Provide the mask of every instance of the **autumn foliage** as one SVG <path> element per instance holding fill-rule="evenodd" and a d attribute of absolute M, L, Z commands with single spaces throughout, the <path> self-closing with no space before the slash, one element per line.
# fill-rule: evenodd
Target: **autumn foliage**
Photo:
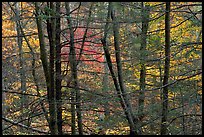
<path fill-rule="evenodd" d="M 78 62 L 83 62 L 87 65 L 98 68 L 98 70 L 102 70 L 100 68 L 102 64 L 100 63 L 104 62 L 104 57 L 102 49 L 102 44 L 97 41 L 100 41 L 100 36 L 93 33 L 93 31 L 89 30 L 87 32 L 84 40 L 84 35 L 86 30 L 83 28 L 77 28 L 74 32 L 74 44 L 75 48 L 76 58 Z M 66 37 L 68 44 L 62 46 L 61 53 L 62 62 L 69 62 L 69 51 L 70 47 L 69 40 L 69 32 L 66 33 L 68 34 Z"/>
<path fill-rule="evenodd" d="M 88 63 L 86 64 L 91 64 L 92 61 L 102 62 L 104 61 L 103 58 L 102 48 L 102 44 L 98 43 L 95 42 L 98 40 L 99 40 L 99 36 L 95 35 L 89 30 L 86 35 L 85 42 L 83 42 L 84 32 L 85 34 L 85 29 L 81 28 L 77 28 L 74 33 L 74 38 L 75 38 L 74 42 L 77 61 L 85 61 Z M 61 50 L 61 54 L 62 58 L 66 61 L 68 61 L 69 51 L 69 49 L 70 45 L 68 44 L 66 45 L 64 45 Z M 68 42 L 69 44 L 69 36 L 67 36 Z M 81 57 L 79 59 L 79 57 L 81 53 Z"/>

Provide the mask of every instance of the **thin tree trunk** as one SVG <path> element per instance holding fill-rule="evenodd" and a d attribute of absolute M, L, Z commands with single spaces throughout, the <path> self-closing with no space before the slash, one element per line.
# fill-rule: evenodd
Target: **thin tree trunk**
<path fill-rule="evenodd" d="M 19 50 L 19 54 L 20 72 L 21 88 L 22 93 L 21 98 L 21 112 L 22 114 L 21 119 L 25 119 L 23 118 L 27 116 L 24 113 L 24 109 L 26 101 L 27 103 L 26 99 L 26 96 L 23 94 L 25 94 L 27 89 L 26 86 L 26 79 L 25 70 L 24 63 L 25 65 L 25 60 L 23 56 L 23 49 L 22 45 L 23 39 L 24 38 L 20 37 L 22 35 L 20 27 L 20 10 L 19 3 L 18 1 L 15 5 L 15 9 L 16 21 L 16 25 L 17 37 L 18 35 L 17 40 L 17 42 Z M 25 125 L 25 122 L 24 123 Z"/>
<path fill-rule="evenodd" d="M 182 92 L 180 88 L 181 100 L 182 106 L 182 110 L 181 114 L 184 115 L 185 115 L 185 113 L 184 106 L 185 108 L 184 103 L 184 97 Z M 185 116 L 183 116 L 182 119 L 182 125 L 183 135 L 186 135 L 185 120 Z"/>
<path fill-rule="evenodd" d="M 36 75 L 34 74 L 36 74 L 35 69 L 35 54 L 26 36 L 24 32 L 20 21 L 18 20 L 16 22 L 18 26 L 20 35 L 22 35 L 25 40 L 25 41 L 27 45 L 30 50 L 30 54 L 32 55 L 32 60 L 33 58 L 32 63 L 32 73 L 34 80 L 35 86 L 36 84 L 37 90 L 36 88 L 38 96 L 40 97 L 39 88 L 37 81 Z M 47 113 L 45 107 L 44 109 L 44 105 L 45 104 L 41 103 L 41 106 L 44 113 L 46 119 L 49 124 L 49 121 Z M 12 9 L 15 13 L 17 17 L 17 19 L 18 19 L 21 17 L 17 14 L 19 14 L 18 11 L 19 11 L 19 7 L 15 9 L 14 10 L 11 6 Z M 17 9 L 17 13 L 16 11 Z M 27 98 L 26 99 L 27 101 Z"/>
<path fill-rule="evenodd" d="M 70 19 L 70 12 L 69 3 L 67 2 L 65 2 L 66 13 L 68 17 L 67 18 L 68 25 L 70 30 L 70 45 L 69 61 L 71 65 L 70 65 L 72 68 L 71 68 L 72 74 L 71 74 L 73 77 L 73 70 L 72 72 L 73 67 L 71 66 L 74 64 L 70 62 L 72 61 L 70 60 L 74 59 L 70 57 L 71 56 L 73 56 L 71 52 L 74 52 L 71 50 L 71 46 L 73 48 L 74 44 L 74 34 L 72 26 L 72 23 Z M 75 122 L 76 124 L 75 111 L 76 111 L 75 108 L 75 89 L 71 89 L 71 131 L 72 135 L 75 135 L 76 133 L 76 126 Z"/>
<path fill-rule="evenodd" d="M 53 2 L 48 2 L 47 5 L 51 9 L 51 13 L 46 13 L 48 17 L 47 22 L 47 29 L 49 41 L 50 51 L 50 55 L 49 59 L 50 63 L 49 70 L 50 68 L 49 74 L 50 72 L 50 89 L 48 93 L 49 110 L 50 114 L 50 122 L 53 129 L 52 131 L 51 129 L 51 133 L 52 135 L 56 135 L 58 134 L 57 119 L 56 96 L 55 83 L 55 79 L 54 74 L 55 76 L 54 67 L 55 62 L 54 64 L 55 55 L 54 57 L 55 51 L 55 19 L 52 17 L 54 16 L 53 12 L 55 11 Z"/>
<path fill-rule="evenodd" d="M 163 85 L 162 80 L 163 82 L 162 73 L 162 62 L 160 58 L 159 63 L 159 69 L 158 67 L 159 71 L 160 80 L 159 87 L 162 87 L 162 83 Z M 162 88 L 160 88 L 160 99 L 162 102 Z M 159 58 L 163 57 L 162 56 L 162 53 L 160 51 L 160 55 Z"/>
<path fill-rule="evenodd" d="M 164 76 L 163 85 L 164 85 L 168 84 L 169 73 L 170 63 L 170 2 L 166 2 L 166 6 L 165 21 L 165 59 Z M 162 112 L 161 129 L 161 135 L 165 135 L 168 134 L 167 131 L 167 121 L 168 105 L 168 86 L 165 86 L 163 89 L 163 97 Z"/>
<path fill-rule="evenodd" d="M 36 16 L 36 20 L 37 24 L 38 34 L 40 45 L 40 58 L 42 62 L 44 73 L 46 81 L 47 89 L 48 92 L 50 87 L 50 82 L 49 67 L 47 56 L 46 47 L 45 48 L 44 34 L 42 24 L 42 16 L 39 15 L 40 11 L 39 7 L 38 2 L 35 2 Z"/>
<path fill-rule="evenodd" d="M 137 134 L 136 128 L 136 124 L 133 122 L 136 122 L 134 116 L 131 104 L 129 100 L 130 99 L 126 93 L 125 87 L 123 79 L 122 70 L 122 66 L 120 54 L 120 50 L 119 33 L 119 24 L 116 17 L 115 16 L 115 11 L 113 6 L 112 8 L 111 13 L 111 17 L 113 21 L 113 27 L 114 39 L 114 43 L 116 59 L 117 68 L 118 76 L 118 80 L 120 87 L 121 92 L 125 102 L 126 108 L 125 108 L 127 112 L 128 114 L 129 112 L 130 118 L 129 118 L 131 125 L 130 134 L 135 135 Z"/>
<path fill-rule="evenodd" d="M 39 16 L 40 11 L 39 7 L 38 2 L 35 2 L 36 18 L 38 33 L 39 40 L 40 44 L 40 58 L 42 62 L 44 74 L 45 75 L 47 90 L 47 91 L 49 95 L 50 87 L 50 80 L 49 65 L 47 57 L 47 54 L 45 46 L 44 36 L 42 24 L 42 16 Z M 50 118 L 49 121 L 49 127 L 52 134 L 54 134 L 55 131 L 53 130 L 55 130 L 50 121 Z"/>
<path fill-rule="evenodd" d="M 197 110 L 197 105 L 200 105 L 196 103 L 200 102 L 196 99 L 198 99 L 198 92 L 196 91 L 199 91 L 197 84 L 197 81 L 196 81 L 192 84 L 194 84 L 195 90 L 194 88 L 195 92 L 194 98 L 190 98 L 194 100 L 195 100 L 196 104 L 194 105 L 192 109 L 192 113 L 195 114 L 192 118 L 192 128 L 191 126 L 192 130 L 192 135 L 196 135 L 199 133 L 196 132 L 198 128 L 198 124 L 197 126 L 198 120 L 196 114 L 197 116 L 197 112 L 196 108 Z M 185 120 L 183 116 L 183 122 L 184 120 L 183 124 L 185 128 Z M 182 108 L 183 110 L 184 112 L 184 107 Z"/>
<path fill-rule="evenodd" d="M 7 110 L 6 112 L 7 109 L 7 106 L 5 101 L 7 100 L 6 95 L 6 93 L 4 92 L 2 92 L 2 115 L 1 113 L 2 117 L 5 117 L 6 115 Z M 5 81 L 2 77 L 2 88 L 3 90 L 7 90 L 7 87 L 5 85 L 6 82 L 3 81 Z M 3 130 L 6 126 L 5 127 L 5 122 L 2 121 L 2 134 L 4 134 Z"/>
<path fill-rule="evenodd" d="M 108 94 L 108 89 L 109 91 L 108 84 L 108 68 L 107 63 L 104 63 L 104 74 L 102 84 L 103 82 L 102 86 L 103 84 L 102 90 L 103 94 Z M 105 118 L 106 120 L 110 115 L 110 107 L 109 109 L 110 105 L 109 107 L 109 101 L 105 100 L 105 102 L 103 104 L 104 108 L 104 112 Z M 104 60 L 106 60 L 105 57 L 104 55 Z"/>
<path fill-rule="evenodd" d="M 33 54 L 32 68 L 32 73 L 34 81 L 34 83 L 36 87 L 37 94 L 40 98 L 41 96 L 41 95 L 39 91 L 40 91 L 38 81 L 36 76 L 35 65 L 35 57 L 33 52 L 32 56 Z M 40 104 L 43 111 L 45 117 L 49 125 L 49 118 L 45 107 L 43 102 L 40 103 Z"/>
<path fill-rule="evenodd" d="M 58 130 L 58 134 L 61 135 L 63 134 L 62 131 L 62 101 L 61 83 L 61 56 L 60 52 L 61 54 L 60 37 L 60 32 L 61 30 L 60 25 L 61 27 L 60 22 L 60 4 L 61 4 L 60 2 L 56 2 L 56 37 L 55 35 L 56 39 L 55 43 L 56 49 L 56 56 L 55 60 L 56 78 L 55 85 L 56 85 L 55 89 L 56 87 L 56 93 L 57 109 L 57 120 Z"/>
<path fill-rule="evenodd" d="M 72 26 L 72 20 L 70 14 L 70 10 L 69 3 L 67 2 L 65 2 L 66 12 L 68 17 L 67 18 L 68 24 L 70 31 L 70 49 L 69 58 L 71 70 L 71 74 L 73 77 L 73 85 L 75 88 L 76 89 L 72 90 L 71 95 L 72 101 L 71 105 L 72 121 L 72 134 L 76 134 L 75 127 L 75 103 L 76 105 L 77 121 L 78 125 L 78 129 L 79 135 L 82 135 L 83 133 L 82 121 L 81 106 L 81 102 L 80 104 L 81 99 L 80 90 L 78 88 L 78 82 L 77 69 L 77 65 L 75 49 L 74 42 L 74 32 Z"/>
<path fill-rule="evenodd" d="M 134 135 L 137 134 L 135 126 L 134 121 L 135 120 L 133 116 L 132 109 L 129 102 L 125 92 L 124 87 L 122 76 L 122 68 L 120 58 L 119 40 L 118 34 L 119 36 L 118 29 L 118 24 L 116 19 L 115 21 L 115 18 L 112 4 L 113 3 L 109 2 L 108 11 L 107 22 L 105 26 L 104 32 L 104 36 L 102 40 L 101 39 L 103 46 L 103 50 L 104 48 L 105 55 L 110 72 L 116 89 L 118 96 L 120 100 L 121 105 L 123 109 L 129 124 L 130 128 L 130 134 Z M 108 23 L 110 19 L 111 15 L 114 23 L 113 27 L 114 33 L 114 42 L 116 55 L 116 59 L 118 71 L 119 83 L 114 73 L 113 68 L 112 62 L 110 56 L 109 49 L 108 51 L 108 46 L 106 41 L 108 28 Z M 120 89 L 121 88 L 123 89 Z"/>
<path fill-rule="evenodd" d="M 142 26 L 141 40 L 140 55 L 140 63 L 141 67 L 140 72 L 140 87 L 139 98 L 138 105 L 139 105 L 138 109 L 138 113 L 139 121 L 138 126 L 140 127 L 139 130 L 140 134 L 142 134 L 142 130 L 141 123 L 144 116 L 144 108 L 145 94 L 144 92 L 146 84 L 145 82 L 146 74 L 146 69 L 145 65 L 146 55 L 147 57 L 146 52 L 147 38 L 148 22 L 149 15 L 149 11 L 148 7 L 145 7 L 144 2 L 141 2 L 141 6 Z"/>
<path fill-rule="evenodd" d="M 77 65 L 78 65 L 82 56 L 83 51 L 85 42 L 87 35 L 88 30 L 91 19 L 92 11 L 94 2 L 93 4 L 92 2 L 89 10 L 88 18 L 86 24 L 86 29 L 85 29 L 82 41 L 82 44 L 80 48 L 79 56 L 77 61 Z"/>
<path fill-rule="evenodd" d="M 157 133 L 154 131 L 156 131 L 155 126 L 156 122 L 154 121 L 153 120 L 150 124 L 150 132 L 149 133 L 153 135 L 153 134 Z M 153 90 L 151 93 L 151 96 L 152 94 L 150 101 L 150 102 L 153 106 L 157 100 L 155 99 L 155 95 L 157 95 L 157 92 L 156 94 Z M 153 107 L 151 107 L 150 110 L 151 113 L 156 113 L 158 112 L 155 112 L 155 108 Z M 153 78 L 152 82 L 154 83 L 158 82 L 156 80 L 156 76 L 153 76 Z M 155 87 L 157 87 L 157 84 L 155 84 Z"/>
<path fill-rule="evenodd" d="M 36 70 L 35 65 L 35 55 L 34 51 L 29 42 L 27 38 L 24 33 L 23 28 L 22 30 L 22 26 L 20 26 L 22 35 L 23 35 L 26 42 L 30 50 L 30 54 L 32 55 L 32 74 L 35 86 L 36 86 L 37 95 L 40 97 L 41 97 L 41 95 L 39 91 L 40 91 L 38 81 L 36 75 L 36 73 L 35 68 Z M 48 123 L 49 123 L 49 118 L 45 107 L 43 102 L 40 103 L 40 104 L 43 111 L 45 117 Z"/>

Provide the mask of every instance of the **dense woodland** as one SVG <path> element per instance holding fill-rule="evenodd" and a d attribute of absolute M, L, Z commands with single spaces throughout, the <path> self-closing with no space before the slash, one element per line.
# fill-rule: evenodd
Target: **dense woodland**
<path fill-rule="evenodd" d="M 202 2 L 196 2 L 2 2 L 2 131 L 3 135 L 89 135 L 93 134 L 101 135 L 202 135 L 202 34 Z"/>

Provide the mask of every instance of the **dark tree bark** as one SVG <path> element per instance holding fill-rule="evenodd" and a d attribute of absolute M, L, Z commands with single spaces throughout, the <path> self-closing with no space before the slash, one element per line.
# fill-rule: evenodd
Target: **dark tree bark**
<path fill-rule="evenodd" d="M 43 68 L 44 73 L 46 81 L 47 91 L 48 93 L 50 90 L 50 80 L 49 65 L 47 57 L 47 54 L 45 46 L 44 36 L 42 24 L 42 16 L 40 16 L 40 11 L 39 7 L 38 2 L 35 2 L 36 18 L 37 27 L 38 31 L 38 35 L 40 44 L 40 58 L 42 62 Z M 50 120 L 49 118 L 49 123 L 48 121 L 50 130 L 53 134 L 54 130 L 51 124 Z"/>
<path fill-rule="evenodd" d="M 51 134 L 53 135 L 57 135 L 58 133 L 57 120 L 57 116 L 56 99 L 55 81 L 55 79 L 54 75 L 55 75 L 54 69 L 55 51 L 55 19 L 53 18 L 55 9 L 53 2 L 47 2 L 47 5 L 50 10 L 51 8 L 51 13 L 48 11 L 45 12 L 48 17 L 47 22 L 47 29 L 49 42 L 50 50 L 50 55 L 49 59 L 50 63 L 49 70 L 50 68 L 49 74 L 50 72 L 50 89 L 48 93 L 49 110 L 50 116 L 50 122 L 52 127 Z"/>
<path fill-rule="evenodd" d="M 56 38 L 55 44 L 56 48 L 55 67 L 56 73 L 56 78 L 55 82 L 56 88 L 55 86 L 56 90 L 56 94 L 57 108 L 57 117 L 58 133 L 60 135 L 62 135 L 62 121 L 63 123 L 62 118 L 62 100 L 61 83 L 61 56 L 60 52 L 61 54 L 60 37 L 61 26 L 60 23 L 60 7 L 61 3 L 60 2 L 56 2 L 56 34 L 55 38 Z"/>
<path fill-rule="evenodd" d="M 165 21 L 165 59 L 164 74 L 163 85 L 169 84 L 168 83 L 169 74 L 170 62 L 170 2 L 166 2 L 166 6 Z M 166 135 L 167 133 L 167 124 L 168 102 L 168 86 L 165 86 L 163 89 L 163 97 L 162 112 L 161 129 L 161 135 Z"/>
<path fill-rule="evenodd" d="M 40 45 L 40 58 L 42 62 L 44 73 L 46 81 L 47 89 L 47 91 L 49 91 L 50 83 L 49 66 L 48 60 L 47 58 L 47 54 L 45 46 L 44 35 L 42 23 L 42 16 L 40 16 L 40 11 L 39 7 L 38 2 L 35 2 L 36 16 L 36 20 L 37 24 L 38 34 Z"/>

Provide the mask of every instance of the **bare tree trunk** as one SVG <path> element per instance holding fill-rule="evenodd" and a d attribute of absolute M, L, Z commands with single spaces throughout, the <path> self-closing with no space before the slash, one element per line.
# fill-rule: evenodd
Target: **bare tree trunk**
<path fill-rule="evenodd" d="M 35 67 L 35 54 L 32 47 L 31 46 L 23 30 L 22 23 L 20 21 L 19 9 L 19 5 L 16 5 L 16 9 L 13 9 L 12 6 L 10 6 L 13 11 L 15 12 L 16 17 L 17 21 L 16 19 L 16 25 L 18 26 L 18 30 L 17 34 L 19 34 L 18 37 L 18 38 L 21 38 L 22 41 L 22 38 L 24 38 L 27 45 L 30 50 L 30 54 L 32 55 L 32 73 L 35 85 L 36 85 L 37 89 L 36 88 L 37 92 L 37 93 L 39 97 L 41 96 L 39 92 L 39 88 L 36 76 Z M 46 119 L 49 124 L 49 121 L 47 113 L 43 103 L 42 102 L 40 103 Z M 28 121 L 27 125 L 29 126 L 30 122 L 30 119 L 28 119 Z M 25 102 L 27 102 L 28 101 L 25 95 L 26 100 L 25 98 Z M 24 37 L 20 37 L 19 37 L 20 35 Z M 18 4 L 17 2 L 16 4 Z"/>
<path fill-rule="evenodd" d="M 164 85 L 168 84 L 169 73 L 170 63 L 170 2 L 166 2 L 166 6 L 165 21 L 165 59 L 164 76 L 163 85 Z M 161 129 L 161 135 L 165 135 L 168 134 L 167 131 L 167 121 L 168 105 L 168 86 L 165 86 L 163 89 L 163 97 L 162 112 Z"/>
<path fill-rule="evenodd" d="M 82 56 L 83 51 L 85 43 L 85 42 L 87 35 L 88 30 L 91 19 L 92 11 L 94 2 L 93 4 L 92 2 L 89 10 L 88 18 L 86 24 L 86 29 L 85 29 L 82 41 L 82 46 L 81 44 L 79 56 L 77 61 L 77 65 L 78 65 Z"/>
<path fill-rule="evenodd" d="M 181 99 L 182 107 L 182 112 L 181 112 L 183 116 L 182 119 L 182 125 L 183 135 L 186 135 L 186 130 L 185 123 L 186 119 L 185 121 L 185 115 L 184 117 L 185 113 L 184 106 L 185 108 L 184 103 L 184 97 L 182 92 L 180 88 Z"/>
<path fill-rule="evenodd" d="M 145 95 L 144 91 L 146 86 L 145 80 L 146 76 L 146 69 L 145 65 L 146 55 L 147 57 L 146 53 L 147 37 L 148 24 L 149 12 L 148 6 L 145 6 L 143 1 L 142 3 L 141 1 L 141 6 L 142 26 L 141 40 L 140 55 L 140 63 L 141 67 L 140 72 L 140 88 L 139 97 L 138 106 L 139 104 L 138 111 L 138 116 L 139 118 L 138 125 L 140 128 L 138 129 L 140 133 L 141 134 L 142 134 L 142 130 L 141 123 L 144 116 L 144 107 Z"/>
<path fill-rule="evenodd" d="M 159 69 L 158 67 L 159 71 L 160 81 L 159 86 L 162 87 L 163 82 L 162 84 L 163 79 L 162 74 L 162 62 L 160 58 L 159 63 Z M 162 88 L 160 88 L 160 99 L 162 102 Z M 162 53 L 160 51 L 160 55 L 159 58 L 163 57 L 162 56 Z"/>
<path fill-rule="evenodd" d="M 7 106 L 5 102 L 7 98 L 6 97 L 6 93 L 4 92 L 2 92 L 2 117 L 6 117 L 6 110 Z M 6 91 L 7 87 L 5 85 L 4 79 L 2 77 L 2 89 L 5 89 Z M 6 126 L 5 127 L 5 122 L 2 121 L 2 135 L 3 133 L 4 135 L 3 130 Z"/>
<path fill-rule="evenodd" d="M 23 56 L 24 52 L 23 54 L 23 48 L 22 46 L 23 42 L 23 38 L 19 36 L 21 36 L 22 35 L 20 27 L 21 27 L 20 24 L 20 8 L 19 3 L 18 1 L 15 5 L 15 12 L 14 10 L 16 17 L 16 25 L 17 37 L 18 35 L 17 40 L 17 42 L 19 50 L 19 54 L 20 72 L 21 88 L 22 93 L 20 99 L 21 97 L 21 120 L 25 119 L 26 117 L 24 109 L 26 108 L 24 108 L 25 106 L 26 101 L 27 103 L 26 99 L 26 96 L 23 94 L 25 94 L 27 89 L 26 86 L 26 79 L 25 70 L 24 63 L 25 65 L 25 60 Z M 25 122 L 24 120 L 24 124 L 26 124 Z M 23 129 L 22 130 L 23 132 Z"/>
<path fill-rule="evenodd" d="M 125 108 L 129 116 L 129 119 L 131 124 L 130 128 L 131 128 L 130 130 L 131 134 L 136 134 L 135 129 L 134 119 L 133 115 L 134 116 L 131 105 L 129 101 L 129 98 L 126 93 L 123 79 L 122 72 L 122 66 L 120 54 L 120 50 L 119 35 L 119 25 L 115 16 L 115 11 L 113 7 L 111 9 L 111 17 L 113 21 L 113 25 L 114 41 L 115 53 L 117 66 L 118 78 L 118 80 L 121 92 L 124 100 L 125 106 Z"/>
<path fill-rule="evenodd" d="M 56 2 L 56 37 L 55 35 L 56 39 L 55 43 L 56 49 L 55 65 L 56 73 L 56 78 L 55 82 L 56 88 L 55 86 L 56 90 L 56 94 L 57 108 L 57 120 L 58 130 L 58 134 L 61 135 L 63 134 L 62 131 L 62 101 L 61 83 L 61 56 L 60 52 L 61 54 L 60 37 L 60 32 L 61 30 L 60 25 L 61 27 L 60 22 L 60 4 L 61 4 L 60 2 Z"/>
<path fill-rule="evenodd" d="M 47 53 L 45 47 L 44 35 L 43 31 L 42 22 L 42 16 L 39 15 L 40 11 L 39 7 L 38 2 L 35 2 L 36 18 L 38 33 L 39 40 L 40 44 L 40 58 L 42 62 L 43 68 L 44 73 L 46 81 L 47 89 L 48 94 L 49 94 L 50 88 L 50 74 L 49 65 L 47 57 Z M 55 134 L 56 130 L 55 132 L 55 128 L 52 123 L 51 125 L 51 120 L 49 117 L 49 126 L 51 133 L 51 134 Z"/>
<path fill-rule="evenodd" d="M 71 46 L 73 48 L 74 44 L 74 33 L 72 27 L 72 23 L 70 19 L 70 12 L 69 3 L 67 2 L 65 2 L 66 13 L 68 17 L 67 18 L 68 25 L 70 30 L 70 47 L 69 60 L 71 65 L 70 65 L 72 68 L 71 69 L 73 69 L 72 64 L 73 66 L 73 63 L 71 63 L 72 58 L 71 59 L 70 55 L 72 56 L 74 55 L 71 55 L 71 52 L 74 52 L 71 50 Z M 72 135 L 75 135 L 76 133 L 76 126 L 75 122 L 76 124 L 75 111 L 76 111 L 75 108 L 75 90 L 77 89 L 71 89 L 71 131 Z M 71 70 L 72 72 L 71 76 L 72 74 L 73 76 L 73 71 Z"/>
<path fill-rule="evenodd" d="M 36 87 L 37 94 L 40 98 L 41 96 L 41 95 L 39 91 L 40 91 L 38 81 L 36 76 L 35 67 L 35 58 L 34 53 L 31 54 L 33 54 L 32 69 L 32 74 L 34 81 L 34 83 Z M 43 111 L 45 117 L 49 125 L 49 119 L 46 108 L 45 107 L 43 102 L 40 103 L 40 104 Z"/>
<path fill-rule="evenodd" d="M 114 14 L 113 6 L 111 2 L 109 2 L 108 11 L 107 22 L 105 26 L 104 32 L 104 36 L 102 40 L 103 47 L 105 54 L 108 66 L 114 83 L 118 96 L 120 100 L 121 105 L 123 109 L 129 124 L 130 128 L 130 134 L 133 135 L 137 135 L 136 126 L 134 123 L 136 120 L 134 117 L 131 105 L 128 99 L 124 86 L 122 74 L 122 67 L 120 55 L 119 40 L 119 26 Z M 108 23 L 111 17 L 113 21 L 114 40 L 114 44 L 115 48 L 116 58 L 118 73 L 118 81 L 114 73 L 113 68 L 112 62 L 110 56 L 109 49 L 108 51 L 108 46 L 106 41 L 108 28 Z"/>
<path fill-rule="evenodd" d="M 104 74 L 102 84 L 103 82 L 102 86 L 103 84 L 102 90 L 103 94 L 107 95 L 108 93 L 109 88 L 108 87 L 108 68 L 107 63 L 104 63 Z M 104 109 L 105 119 L 109 117 L 110 115 L 110 110 L 109 106 L 110 108 L 109 103 L 105 98 L 105 102 L 103 103 Z M 107 60 L 105 58 L 104 56 L 104 60 Z"/>
<path fill-rule="evenodd" d="M 40 58 L 42 62 L 44 73 L 46 81 L 47 89 L 47 91 L 49 91 L 50 85 L 50 80 L 49 69 L 49 65 L 47 57 L 46 47 L 45 46 L 44 35 L 42 23 L 42 16 L 40 16 L 40 11 L 39 7 L 38 2 L 35 2 L 36 16 L 36 20 L 37 24 L 38 34 L 40 45 Z"/>
<path fill-rule="evenodd" d="M 55 20 L 54 16 L 55 8 L 53 2 L 48 2 L 47 5 L 51 10 L 51 13 L 45 12 L 46 13 L 48 17 L 47 22 L 47 29 L 49 41 L 50 51 L 50 55 L 49 59 L 50 63 L 49 70 L 50 68 L 49 74 L 50 72 L 50 89 L 48 93 L 49 108 L 50 116 L 50 122 L 53 129 L 52 131 L 51 129 L 51 133 L 52 135 L 56 135 L 58 134 L 57 119 L 56 96 L 55 83 L 55 79 L 54 75 L 55 75 L 54 69 L 55 49 Z"/>
<path fill-rule="evenodd" d="M 69 3 L 67 2 L 65 2 L 66 12 L 68 16 L 67 18 L 68 24 L 70 31 L 70 47 L 69 58 L 71 70 L 71 74 L 73 78 L 73 85 L 75 88 L 76 89 L 72 90 L 71 95 L 72 101 L 71 105 L 72 123 L 72 134 L 76 134 L 75 127 L 75 103 L 76 105 L 77 121 L 78 125 L 78 129 L 79 135 L 82 135 L 83 133 L 82 121 L 81 106 L 81 99 L 80 90 L 78 88 L 78 82 L 77 69 L 77 65 L 75 49 L 74 42 L 74 32 L 72 26 L 72 20 L 70 14 L 70 10 Z"/>

